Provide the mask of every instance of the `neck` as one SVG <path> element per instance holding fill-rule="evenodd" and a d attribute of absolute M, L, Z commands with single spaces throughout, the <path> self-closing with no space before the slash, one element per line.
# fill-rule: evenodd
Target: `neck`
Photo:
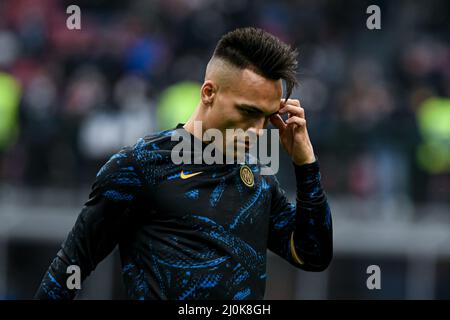
<path fill-rule="evenodd" d="M 205 127 L 204 110 L 205 106 L 200 103 L 197 107 L 195 111 L 188 120 L 183 127 L 186 131 L 193 135 L 198 139 L 202 141 L 203 141 L 203 133 L 208 129 Z M 194 122 L 196 121 L 201 121 L 202 123 L 202 132 L 197 131 L 199 130 L 194 130 Z"/>

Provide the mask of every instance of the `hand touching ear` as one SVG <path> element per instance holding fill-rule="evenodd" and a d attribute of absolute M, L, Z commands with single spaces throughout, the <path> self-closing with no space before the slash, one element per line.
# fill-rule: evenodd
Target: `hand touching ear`
<path fill-rule="evenodd" d="M 315 157 L 313 149 L 307 130 L 304 110 L 301 106 L 299 100 L 293 99 L 289 99 L 285 103 L 283 98 L 280 103 L 280 110 L 269 118 L 271 122 L 279 131 L 280 135 L 280 141 L 282 145 L 291 157 L 293 162 L 297 165 L 301 165 L 315 162 Z M 284 114 L 288 112 L 288 118 L 286 122 L 281 118 L 280 114 Z"/>

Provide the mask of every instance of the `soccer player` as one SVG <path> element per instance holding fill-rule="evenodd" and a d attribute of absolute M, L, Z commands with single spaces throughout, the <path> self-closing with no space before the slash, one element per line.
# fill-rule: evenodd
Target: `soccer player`
<path fill-rule="evenodd" d="M 270 250 L 298 268 L 309 271 L 324 271 L 332 259 L 332 225 L 330 209 L 320 182 L 319 166 L 308 135 L 304 110 L 297 99 L 288 99 L 296 83 L 297 53 L 291 47 L 265 31 L 254 28 L 241 28 L 228 33 L 220 39 L 207 66 L 198 107 L 189 120 L 175 128 L 144 137 L 131 147 L 126 147 L 111 157 L 98 173 L 90 194 L 73 228 L 44 276 L 35 297 L 43 299 L 73 299 L 77 291 L 66 286 L 68 265 L 77 265 L 81 271 L 81 280 L 85 279 L 118 244 L 122 263 L 122 274 L 128 297 L 135 299 L 260 299 L 264 297 L 266 277 L 266 250 Z M 296 180 L 297 195 L 295 204 L 290 203 L 274 175 L 260 175 L 261 164 L 175 164 L 171 159 L 171 151 L 177 141 L 172 141 L 171 136 L 175 130 L 183 130 L 194 141 L 200 141 L 203 148 L 209 146 L 200 135 L 194 136 L 194 121 L 201 121 L 204 130 L 214 128 L 224 133 L 227 128 L 237 128 L 258 133 L 271 122 L 279 131 L 281 144 L 290 156 Z M 286 85 L 286 97 L 282 99 L 282 79 Z M 283 113 L 289 115 L 286 121 L 281 117 Z"/>

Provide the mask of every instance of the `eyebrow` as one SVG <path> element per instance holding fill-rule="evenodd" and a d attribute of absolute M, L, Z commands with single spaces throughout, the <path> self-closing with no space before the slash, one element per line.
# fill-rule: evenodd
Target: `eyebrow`
<path fill-rule="evenodd" d="M 260 108 L 254 105 L 247 104 L 243 103 L 244 104 L 238 103 L 237 106 L 240 107 L 248 109 L 250 109 L 256 113 L 261 114 L 262 114 L 267 117 L 277 113 L 279 111 L 271 113 L 267 113 L 263 112 Z"/>

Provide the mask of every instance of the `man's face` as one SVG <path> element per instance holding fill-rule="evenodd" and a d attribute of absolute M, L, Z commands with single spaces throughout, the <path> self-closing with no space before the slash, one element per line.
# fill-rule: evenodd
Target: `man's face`
<path fill-rule="evenodd" d="M 273 80 L 265 78 L 248 69 L 244 69 L 239 71 L 226 85 L 218 86 L 211 106 L 209 107 L 207 117 L 207 127 L 219 129 L 223 134 L 224 140 L 226 140 L 225 129 L 241 129 L 244 131 L 249 131 L 257 135 L 262 133 L 261 129 L 265 128 L 268 124 L 269 120 L 269 116 L 275 113 L 279 110 L 282 93 L 282 84 L 281 80 Z M 224 141 L 224 148 L 231 144 L 235 144 L 234 151 L 236 149 L 237 144 L 246 144 L 246 151 L 250 145 L 235 135 L 232 141 Z"/>

